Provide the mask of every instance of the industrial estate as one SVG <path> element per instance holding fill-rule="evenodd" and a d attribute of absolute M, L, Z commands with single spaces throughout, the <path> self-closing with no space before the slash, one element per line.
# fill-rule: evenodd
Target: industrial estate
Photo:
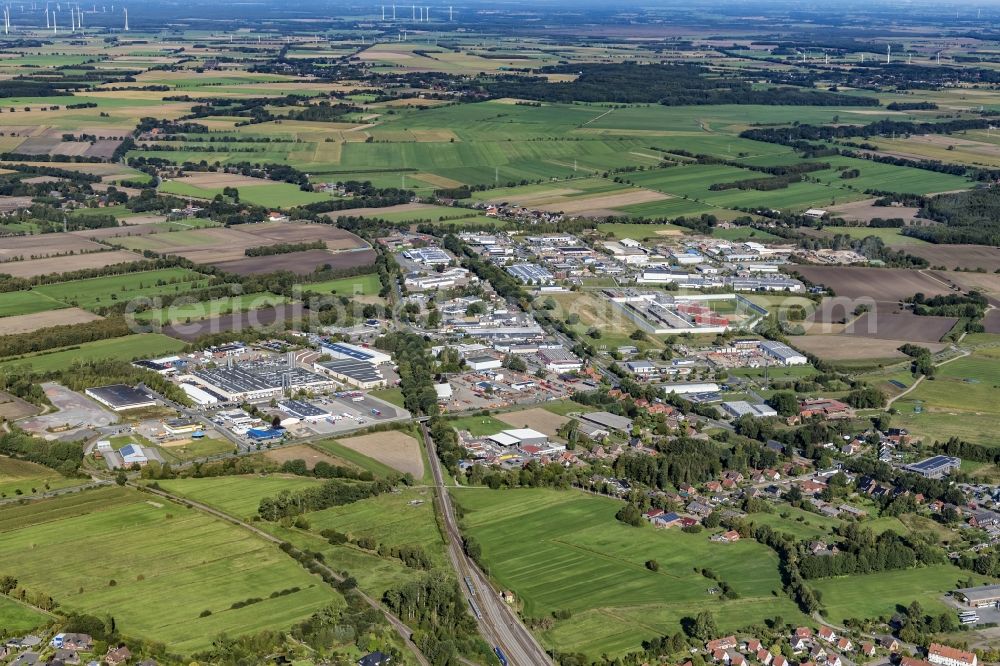
<path fill-rule="evenodd" d="M 0 664 L 480 666 L 974 666 L 1000 662 L 1000 114 L 1000 8 L 995 3 L 720 1 L 511 1 L 415 6 L 358 2 L 97 4 L 49 0 L 4 4 L 0 48 Z"/>

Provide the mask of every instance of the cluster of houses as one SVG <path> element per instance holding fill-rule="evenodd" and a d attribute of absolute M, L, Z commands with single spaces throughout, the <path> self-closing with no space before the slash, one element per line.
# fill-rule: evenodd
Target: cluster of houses
<path fill-rule="evenodd" d="M 133 656 L 128 646 L 110 646 L 102 657 L 93 656 L 94 641 L 90 635 L 83 633 L 62 632 L 56 634 L 49 642 L 48 646 L 44 646 L 42 638 L 32 635 L 7 639 L 0 647 L 0 661 L 13 657 L 8 666 L 73 666 L 85 663 L 88 666 L 100 666 L 105 663 L 109 666 L 123 666 L 131 661 Z M 135 662 L 139 666 L 156 666 L 157 662 L 151 658 Z"/>

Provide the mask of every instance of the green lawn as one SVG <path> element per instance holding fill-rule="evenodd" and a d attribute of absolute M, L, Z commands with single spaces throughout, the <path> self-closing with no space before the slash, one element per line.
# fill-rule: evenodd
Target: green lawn
<path fill-rule="evenodd" d="M 120 632 L 167 643 L 174 653 L 188 654 L 207 648 L 221 631 L 234 636 L 266 629 L 281 630 L 326 606 L 343 604 L 341 597 L 273 546 L 245 530 L 167 501 L 118 487 L 61 497 L 25 506 L 5 508 L 0 519 L 0 570 L 17 577 L 24 587 L 53 595 L 63 609 L 115 616 Z M 264 601 L 233 610 L 231 604 L 254 596 Z M 296 593 L 270 598 L 271 593 L 295 587 L 301 588 Z M 207 609 L 212 615 L 199 617 Z"/>
<path fill-rule="evenodd" d="M 229 440 L 209 438 L 200 439 L 192 439 L 189 443 L 179 446 L 162 446 L 158 447 L 167 459 L 171 458 L 177 461 L 182 462 L 230 452 L 235 448 Z"/>
<path fill-rule="evenodd" d="M 377 398 L 399 407 L 404 407 L 404 400 L 401 389 L 397 388 L 389 388 L 385 389 L 370 391 L 370 395 Z"/>
<path fill-rule="evenodd" d="M 523 604 L 523 615 L 534 618 L 549 617 L 556 610 L 571 611 L 571 620 L 556 620 L 553 628 L 540 634 L 545 645 L 562 651 L 582 652 L 593 658 L 605 653 L 614 656 L 639 649 L 642 640 L 677 632 L 683 618 L 695 616 L 700 610 L 712 610 L 721 631 L 730 631 L 778 615 L 793 623 L 807 621 L 783 592 L 775 553 L 750 539 L 731 544 L 712 543 L 707 532 L 689 535 L 678 530 L 627 527 L 613 518 L 622 502 L 571 491 L 541 489 L 498 491 L 471 487 L 452 492 L 465 511 L 463 530 L 482 544 L 484 564 L 502 589 L 512 589 Z M 716 584 L 698 573 L 703 566 L 712 569 L 740 594 L 739 600 L 724 601 L 708 591 Z M 661 566 L 655 574 L 644 567 L 645 560 L 656 559 Z"/>
<path fill-rule="evenodd" d="M 926 245 L 926 241 L 902 234 L 898 228 L 876 228 L 852 226 L 845 227 L 825 226 L 823 230 L 831 234 L 845 234 L 853 238 L 862 239 L 869 236 L 879 237 L 886 245 L 895 246 L 903 246 Z M 890 208 L 887 217 L 892 217 Z"/>
<path fill-rule="evenodd" d="M 80 344 L 76 346 L 59 348 L 20 357 L 11 357 L 0 362 L 0 369 L 7 371 L 28 367 L 37 372 L 47 372 L 64 369 L 76 361 L 85 361 L 111 358 L 130 361 L 140 358 L 153 357 L 181 351 L 186 345 L 182 341 L 159 334 L 132 334 L 122 337 Z"/>
<path fill-rule="evenodd" d="M 466 430 L 475 436 L 492 435 L 504 430 L 511 429 L 512 426 L 499 420 L 489 416 L 468 416 L 449 420 L 449 424 L 458 431 Z"/>
<path fill-rule="evenodd" d="M 65 477 L 51 469 L 31 462 L 0 456 L 0 497 L 13 497 L 21 495 L 30 496 L 36 492 L 41 494 L 47 490 L 84 484 L 86 479 L 73 479 Z"/>
<path fill-rule="evenodd" d="M 322 193 L 302 191 L 297 185 L 279 182 L 238 187 L 241 201 L 267 207 L 287 208 L 322 201 L 330 200 L 330 195 Z M 216 194 L 221 194 L 223 188 L 203 188 L 184 183 L 169 180 L 162 183 L 159 190 L 165 193 L 208 199 L 212 199 Z"/>

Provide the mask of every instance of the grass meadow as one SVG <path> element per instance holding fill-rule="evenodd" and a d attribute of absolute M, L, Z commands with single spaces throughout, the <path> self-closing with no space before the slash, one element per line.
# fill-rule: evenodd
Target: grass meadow
<path fill-rule="evenodd" d="M 22 495 L 29 496 L 36 493 L 42 493 L 50 489 L 55 489 L 82 484 L 84 480 L 67 478 L 47 467 L 27 461 L 0 456 L 0 498 Z"/>
<path fill-rule="evenodd" d="M 485 566 L 502 589 L 512 589 L 520 600 L 525 617 L 550 617 L 555 610 L 571 611 L 572 620 L 557 620 L 553 628 L 540 634 L 545 645 L 563 651 L 582 652 L 593 658 L 605 653 L 612 656 L 638 649 L 642 640 L 679 631 L 682 618 L 694 617 L 700 610 L 712 610 L 721 631 L 730 631 L 780 614 L 788 622 L 805 621 L 795 606 L 782 591 L 776 554 L 753 540 L 724 545 L 710 542 L 708 533 L 687 534 L 678 530 L 627 527 L 613 518 L 621 503 L 609 498 L 595 497 L 575 491 L 531 490 L 495 491 L 469 488 L 452 492 L 464 511 L 464 532 L 481 542 Z M 741 598 L 726 602 L 708 591 L 716 584 L 700 574 L 701 567 L 711 568 L 740 594 Z M 659 572 L 651 572 L 643 565 L 648 558 L 659 561 Z"/>
<path fill-rule="evenodd" d="M 17 577 L 22 586 L 53 595 L 64 609 L 113 615 L 123 633 L 165 642 L 175 651 L 186 655 L 209 646 L 219 632 L 234 635 L 287 627 L 323 607 L 343 603 L 339 595 L 270 544 L 237 527 L 175 504 L 120 487 L 70 495 L 37 503 L 5 509 L 0 520 L 0 569 Z M 238 609 L 231 609 L 233 603 L 254 597 L 263 601 Z M 295 587 L 301 588 L 295 593 L 269 598 L 272 593 Z M 206 609 L 212 614 L 199 617 Z"/>
<path fill-rule="evenodd" d="M 27 355 L 0 360 L 0 370 L 11 372 L 21 368 L 29 368 L 36 372 L 46 372 L 64 369 L 76 361 L 82 362 L 110 358 L 130 361 L 135 359 L 174 353 L 183 349 L 186 345 L 182 341 L 159 334 L 135 334 L 117 338 L 84 343 L 70 347 L 63 347 Z"/>

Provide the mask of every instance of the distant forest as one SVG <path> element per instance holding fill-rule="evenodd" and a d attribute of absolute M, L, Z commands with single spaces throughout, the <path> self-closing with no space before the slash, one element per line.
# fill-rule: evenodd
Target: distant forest
<path fill-rule="evenodd" d="M 703 67 L 691 65 L 640 65 L 632 63 L 596 64 L 562 65 L 543 68 L 542 73 L 578 74 L 578 78 L 570 82 L 552 83 L 542 77 L 503 76 L 474 82 L 495 97 L 515 97 L 557 103 L 567 103 L 575 101 L 607 103 L 654 103 L 668 106 L 730 104 L 839 106 L 878 106 L 878 99 L 789 87 L 778 87 L 767 89 L 755 89 L 750 82 L 736 78 L 720 78 Z"/>
<path fill-rule="evenodd" d="M 920 217 L 943 223 L 939 225 L 922 227 L 907 227 L 902 230 L 904 234 L 936 243 L 951 244 L 978 244 L 994 246 L 1000 246 L 1000 188 L 990 187 L 933 197 L 927 200 L 919 213 Z"/>

